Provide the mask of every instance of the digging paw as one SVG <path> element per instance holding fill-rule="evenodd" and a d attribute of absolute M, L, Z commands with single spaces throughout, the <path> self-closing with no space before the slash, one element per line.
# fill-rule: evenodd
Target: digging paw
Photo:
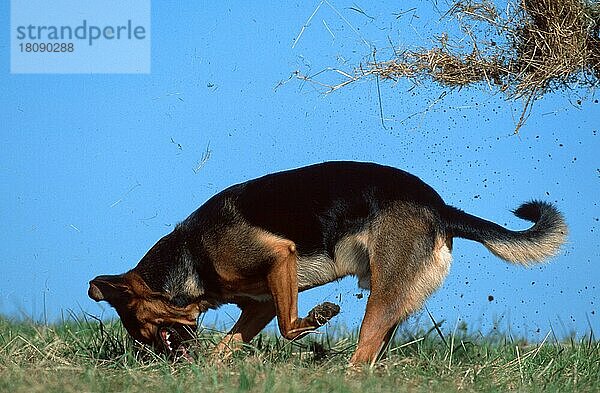
<path fill-rule="evenodd" d="M 337 315 L 340 311 L 340 307 L 336 304 L 329 302 L 325 302 L 313 308 L 308 314 L 308 318 L 312 320 L 317 326 L 321 326 L 328 322 L 332 318 Z"/>

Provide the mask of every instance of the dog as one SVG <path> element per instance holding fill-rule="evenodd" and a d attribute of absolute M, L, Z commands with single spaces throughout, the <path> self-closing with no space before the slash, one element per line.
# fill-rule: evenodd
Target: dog
<path fill-rule="evenodd" d="M 550 203 L 538 201 L 524 203 L 512 213 L 534 224 L 527 230 L 513 231 L 445 204 L 436 191 L 415 176 L 396 168 L 370 163 L 348 162 L 328 162 L 272 174 L 229 187 L 211 198 L 154 245 L 133 269 L 124 274 L 99 276 L 90 281 L 88 293 L 93 300 L 106 301 L 115 308 L 127 332 L 136 340 L 167 354 L 189 357 L 185 342 L 193 338 L 199 314 L 227 303 L 236 304 L 242 310 L 239 319 L 216 347 L 216 353 L 227 353 L 250 341 L 276 316 L 281 336 L 292 340 L 315 330 L 339 313 L 339 306 L 328 302 L 315 306 L 304 319 L 298 316 L 297 293 L 352 275 L 357 277 L 359 287 L 370 291 L 356 349 L 350 360 L 353 364 L 373 362 L 390 340 L 397 325 L 422 306 L 426 298 L 440 286 L 449 271 L 453 237 L 464 238 L 479 242 L 501 259 L 525 266 L 554 256 L 566 239 L 567 227 L 561 213 Z"/>

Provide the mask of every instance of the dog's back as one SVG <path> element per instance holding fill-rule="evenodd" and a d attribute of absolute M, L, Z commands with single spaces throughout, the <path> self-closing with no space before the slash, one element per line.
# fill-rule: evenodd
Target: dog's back
<path fill-rule="evenodd" d="M 268 175 L 229 187 L 212 198 L 180 225 L 194 230 L 194 226 L 206 231 L 206 223 L 213 221 L 206 215 L 218 215 L 218 226 L 228 219 L 232 222 L 242 219 L 250 225 L 294 241 L 301 256 L 325 251 L 332 257 L 337 243 L 346 236 L 360 232 L 366 228 L 374 218 L 393 203 L 402 201 L 416 203 L 432 209 L 438 209 L 445 205 L 442 199 L 435 190 L 412 174 L 392 167 L 369 163 L 337 161 L 318 164 Z"/>

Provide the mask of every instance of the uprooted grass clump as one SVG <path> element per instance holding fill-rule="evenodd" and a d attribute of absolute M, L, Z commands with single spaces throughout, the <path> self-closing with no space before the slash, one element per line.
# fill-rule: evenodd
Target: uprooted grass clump
<path fill-rule="evenodd" d="M 578 88 L 594 88 L 600 83 L 600 3 L 596 0 L 508 0 L 501 12 L 491 0 L 457 0 L 444 15 L 442 19 L 457 21 L 461 35 L 455 38 L 445 32 L 432 40 L 438 43 L 429 48 L 411 49 L 394 48 L 394 57 L 385 61 L 369 61 L 355 70 L 353 74 L 334 70 L 346 78 L 343 82 L 333 86 L 324 85 L 333 91 L 367 76 L 375 76 L 382 79 L 393 80 L 407 78 L 417 82 L 429 79 L 444 87 L 461 88 L 483 83 L 493 90 L 503 92 L 509 100 L 523 99 L 525 103 L 521 117 L 515 129 L 515 134 L 524 122 L 533 102 L 549 92 Z M 311 78 L 297 74 L 300 79 L 311 80 Z"/>
<path fill-rule="evenodd" d="M 429 77 L 441 85 L 452 87 L 461 87 L 481 82 L 497 86 L 511 97 L 518 98 L 574 85 L 588 87 L 597 85 L 600 79 L 600 3 L 583 0 L 524 0 L 508 5 L 506 14 L 498 12 L 493 4 L 487 1 L 460 0 L 448 11 L 447 16 L 457 17 L 463 31 L 472 37 L 468 48 L 450 45 L 446 34 L 439 38 L 440 45 L 430 49 L 407 51 L 388 61 L 369 63 L 364 73 L 392 79 L 404 77 Z M 492 40 L 480 41 L 471 25 L 472 21 L 487 23 L 503 43 Z"/>
<path fill-rule="evenodd" d="M 25 391 L 128 391 L 133 392 L 162 391 L 287 391 L 343 391 L 347 392 L 380 391 L 501 391 L 517 389 L 521 391 L 592 391 L 600 385 L 600 344 L 590 336 L 579 340 L 557 341 L 550 333 L 542 343 L 532 344 L 501 335 L 484 336 L 465 332 L 440 336 L 434 331 L 401 332 L 386 353 L 386 359 L 358 369 L 348 368 L 347 363 L 356 342 L 356 334 L 346 333 L 312 335 L 297 342 L 289 342 L 269 333 L 262 334 L 241 352 L 226 360 L 210 356 L 210 350 L 223 334 L 205 329 L 199 333 L 197 343 L 197 360 L 192 363 L 182 361 L 174 362 L 135 345 L 127 338 L 119 322 L 105 323 L 83 319 L 48 326 L 25 322 L 16 322 L 0 319 L 0 391 Z"/>
<path fill-rule="evenodd" d="M 600 77 L 600 3 L 585 2 L 581 0 L 524 0 L 522 8 L 521 24 L 512 34 L 512 40 L 516 48 L 516 55 L 509 63 L 509 77 L 514 79 L 515 94 L 531 94 L 537 91 L 544 92 L 549 89 L 576 84 L 587 86 L 596 86 Z"/>

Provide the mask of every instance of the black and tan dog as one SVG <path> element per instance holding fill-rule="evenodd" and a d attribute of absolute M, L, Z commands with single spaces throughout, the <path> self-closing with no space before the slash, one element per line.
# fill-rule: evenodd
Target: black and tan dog
<path fill-rule="evenodd" d="M 501 259 L 526 265 L 554 255 L 566 238 L 567 228 L 562 216 L 550 203 L 535 201 L 523 204 L 513 213 L 518 217 L 535 223 L 531 228 L 521 231 L 512 231 L 447 205 L 435 191 L 415 176 L 394 168 L 369 163 L 330 162 L 269 175 L 227 188 L 209 200 L 151 248 L 135 268 L 125 274 L 97 277 L 90 282 L 89 296 L 96 301 L 106 300 L 115 308 L 128 332 L 137 340 L 169 353 L 184 353 L 182 341 L 191 338 L 200 313 L 229 302 L 241 307 L 241 317 L 218 346 L 217 351 L 228 351 L 241 342 L 248 342 L 276 316 L 281 334 L 289 340 L 320 327 L 340 311 L 337 305 L 325 303 L 316 307 L 304 318 L 298 318 L 297 292 L 328 283 L 348 275 L 356 275 L 360 288 L 371 289 L 356 351 L 350 362 L 372 362 L 389 340 L 396 326 L 421 306 L 426 298 L 441 285 L 450 267 L 453 237 L 470 239 L 481 243 Z"/>

